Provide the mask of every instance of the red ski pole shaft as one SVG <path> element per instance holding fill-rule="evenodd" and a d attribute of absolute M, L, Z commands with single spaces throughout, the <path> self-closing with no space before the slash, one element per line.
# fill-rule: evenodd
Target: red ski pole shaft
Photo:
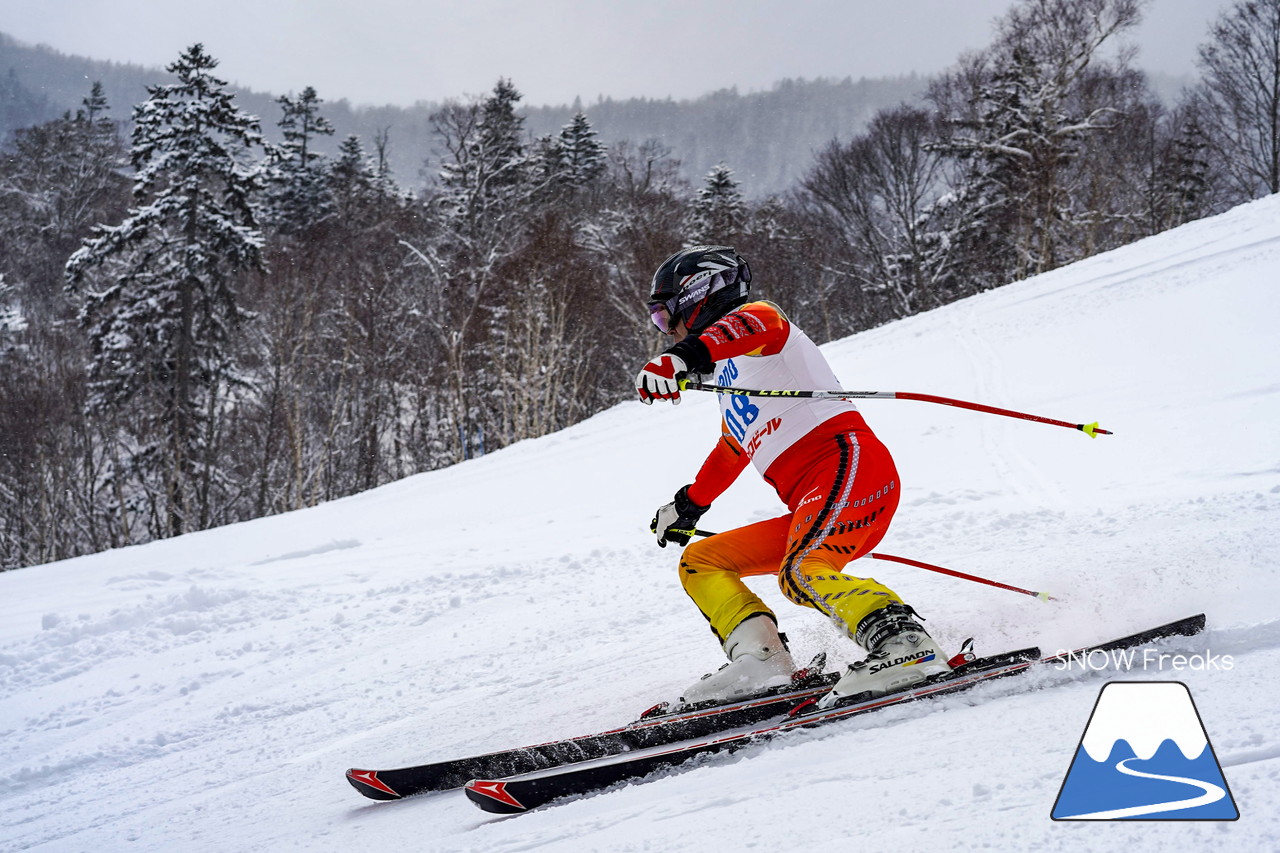
<path fill-rule="evenodd" d="M 688 381 L 683 388 L 752 397 L 782 397 L 828 399 L 899 399 L 933 403 L 1079 430 L 1092 437 L 1114 434 L 1110 431 L 1099 428 L 1097 422 L 1088 424 L 1074 423 L 987 405 L 940 396 L 906 392 L 757 389 L 746 389 Z"/>
<path fill-rule="evenodd" d="M 1110 431 L 1099 428 L 1097 423 L 1087 424 L 1078 424 L 986 405 L 943 397 L 909 392 L 894 392 L 894 398 L 940 404 L 1019 419 L 1080 430 L 1093 438 L 1098 434 L 1111 435 Z"/>
<path fill-rule="evenodd" d="M 865 556 L 876 559 L 904 564 L 954 577 L 1003 589 L 1033 597 L 1043 601 L 1055 601 L 1060 600 L 1046 592 L 1039 592 L 1025 589 L 943 567 L 906 558 L 878 553 L 872 553 Z M 699 529 L 692 530 L 694 536 L 709 537 L 718 535 L 714 532 Z"/>
<path fill-rule="evenodd" d="M 1045 601 L 1059 600 L 1045 592 L 1037 592 L 1017 587 L 996 581 L 915 560 L 879 553 L 872 553 L 867 556 L 876 559 L 900 563 L 950 576 L 1007 590 L 1030 596 Z"/>

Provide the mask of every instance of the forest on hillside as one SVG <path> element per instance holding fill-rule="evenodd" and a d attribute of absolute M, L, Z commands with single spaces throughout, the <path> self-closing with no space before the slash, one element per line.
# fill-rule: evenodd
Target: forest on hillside
<path fill-rule="evenodd" d="M 568 114 L 559 128 L 535 132 L 515 81 L 499 79 L 490 92 L 437 105 L 425 119 L 436 155 L 424 181 L 393 169 L 389 129 L 339 136 L 323 98 L 311 88 L 270 101 L 270 128 L 242 106 L 201 44 L 185 50 L 135 104 L 112 104 L 100 82 L 86 88 L 76 109 L 15 127 L 0 155 L 0 569 L 35 564 L 309 506 L 558 430 L 631 396 L 634 371 L 664 344 L 644 317 L 643 300 L 654 268 L 680 245 L 730 243 L 753 264 L 753 295 L 778 301 L 817 340 L 834 339 L 1045 271 L 1280 190 L 1280 0 L 1239 0 L 1206 31 L 1199 53 L 1200 79 L 1168 104 L 1114 43 L 1140 20 L 1140 0 L 1024 0 L 996 23 L 990 44 L 869 116 L 858 133 L 833 133 L 784 190 L 757 198 L 744 193 L 727 141 L 703 138 L 695 155 L 715 162 L 696 180 L 687 179 L 671 140 L 642 135 L 605 141 L 588 108 Z M 748 139 L 745 113 L 723 108 L 726 139 Z"/>
<path fill-rule="evenodd" d="M 732 163 L 745 196 L 754 200 L 789 190 L 815 152 L 833 138 L 847 138 L 862 130 L 878 110 L 904 102 L 920 102 L 928 82 L 919 76 L 854 80 L 781 80 L 768 90 L 741 93 L 726 89 L 688 100 L 602 97 L 592 105 L 519 105 L 528 135 L 534 138 L 557 132 L 578 112 L 587 112 L 602 144 L 610 146 L 625 141 L 659 140 L 675 152 L 681 176 L 694 182 L 719 162 Z M 15 130 L 49 121 L 78 108 L 86 93 L 86 81 L 98 81 L 109 104 L 131 106 L 148 98 L 147 87 L 174 82 L 167 71 L 67 56 L 44 46 L 25 46 L 0 32 L 0 140 Z M 354 105 L 344 100 L 325 100 L 324 114 L 336 133 L 315 140 L 317 152 L 336 157 L 340 142 L 352 134 L 367 140 L 385 137 L 384 158 L 397 182 L 414 189 L 437 174 L 443 163 L 430 118 L 444 105 L 425 101 L 410 106 Z M 247 113 L 264 119 L 263 134 L 270 141 L 281 143 L 280 129 L 268 118 L 278 114 L 275 96 L 238 88 L 235 102 Z M 126 137 L 132 128 L 130 112 L 122 107 L 116 116 Z"/>

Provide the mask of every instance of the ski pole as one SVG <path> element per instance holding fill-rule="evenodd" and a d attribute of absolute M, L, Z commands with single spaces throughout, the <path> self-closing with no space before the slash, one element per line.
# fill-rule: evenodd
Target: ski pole
<path fill-rule="evenodd" d="M 975 582 L 1031 596 L 1043 601 L 1055 601 L 1059 599 L 1044 592 L 1038 592 L 1020 588 L 996 581 L 930 564 L 905 558 L 879 553 L 872 553 L 867 556 L 876 559 L 900 563 Z"/>
<path fill-rule="evenodd" d="M 866 556 L 876 559 L 900 563 L 959 578 L 1034 597 L 1042 601 L 1055 601 L 1060 600 L 1046 592 L 1032 591 L 973 575 L 911 559 L 878 553 L 871 553 Z M 714 532 L 699 529 L 695 529 L 691 532 L 696 536 L 709 537 L 718 535 Z"/>
<path fill-rule="evenodd" d="M 1079 430 L 1092 438 L 1100 434 L 1111 435 L 1111 431 L 1099 428 L 1098 423 L 1078 424 L 951 398 L 910 392 L 878 391 L 780 390 L 775 389 L 757 390 L 703 383 L 695 380 L 682 380 L 681 387 L 685 389 L 704 391 L 750 397 L 782 397 L 832 399 L 899 399 L 934 403 Z"/>

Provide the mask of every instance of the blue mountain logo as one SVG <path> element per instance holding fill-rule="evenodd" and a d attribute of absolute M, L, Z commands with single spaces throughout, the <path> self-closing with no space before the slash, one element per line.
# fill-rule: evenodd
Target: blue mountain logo
<path fill-rule="evenodd" d="M 1111 682 L 1103 686 L 1050 816 L 1055 820 L 1235 820 L 1240 816 L 1189 691 L 1182 682 Z"/>

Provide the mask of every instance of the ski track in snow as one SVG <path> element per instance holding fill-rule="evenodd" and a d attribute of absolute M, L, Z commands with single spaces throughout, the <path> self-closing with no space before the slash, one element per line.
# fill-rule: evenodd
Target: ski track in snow
<path fill-rule="evenodd" d="M 653 509 L 691 477 L 716 434 L 715 400 L 692 393 L 679 409 L 624 404 L 563 432 L 319 508 L 0 576 L 0 851 L 337 849 L 397 847 L 435 851 L 801 849 L 846 842 L 877 849 L 1272 850 L 1280 833 L 1280 738 L 1275 734 L 1280 588 L 1280 355 L 1273 336 L 1280 300 L 1271 284 L 1280 256 L 1280 198 L 1272 198 L 1084 262 L 826 346 L 845 388 L 923 391 L 1103 426 L 1117 433 L 1092 440 L 1074 432 L 919 403 L 867 401 L 860 408 L 896 455 L 904 502 L 881 549 L 1058 595 L 1051 604 L 906 567 L 874 563 L 875 573 L 927 616 L 932 634 L 949 647 L 972 635 L 983 653 L 1035 644 L 1052 653 L 1202 610 L 1210 616 L 1205 635 L 1165 641 L 1158 651 L 1191 659 L 1231 656 L 1233 666 L 1096 672 L 1044 670 L 932 702 L 896 708 L 514 818 L 492 819 L 452 792 L 384 805 L 361 799 L 341 776 L 347 766 L 396 766 L 613 728 L 722 663 L 718 646 L 676 582 L 676 551 L 656 549 L 646 528 Z M 1100 688 L 1111 678 L 1176 679 L 1189 685 L 1242 815 L 1236 823 L 1055 824 L 1048 816 Z M 771 577 L 748 581 L 778 613 L 800 661 L 825 650 L 835 666 L 858 655 L 818 614 L 786 603 Z M 703 519 L 709 530 L 776 516 L 777 498 L 749 472 Z M 653 432 L 682 436 L 659 467 L 650 451 Z"/>

